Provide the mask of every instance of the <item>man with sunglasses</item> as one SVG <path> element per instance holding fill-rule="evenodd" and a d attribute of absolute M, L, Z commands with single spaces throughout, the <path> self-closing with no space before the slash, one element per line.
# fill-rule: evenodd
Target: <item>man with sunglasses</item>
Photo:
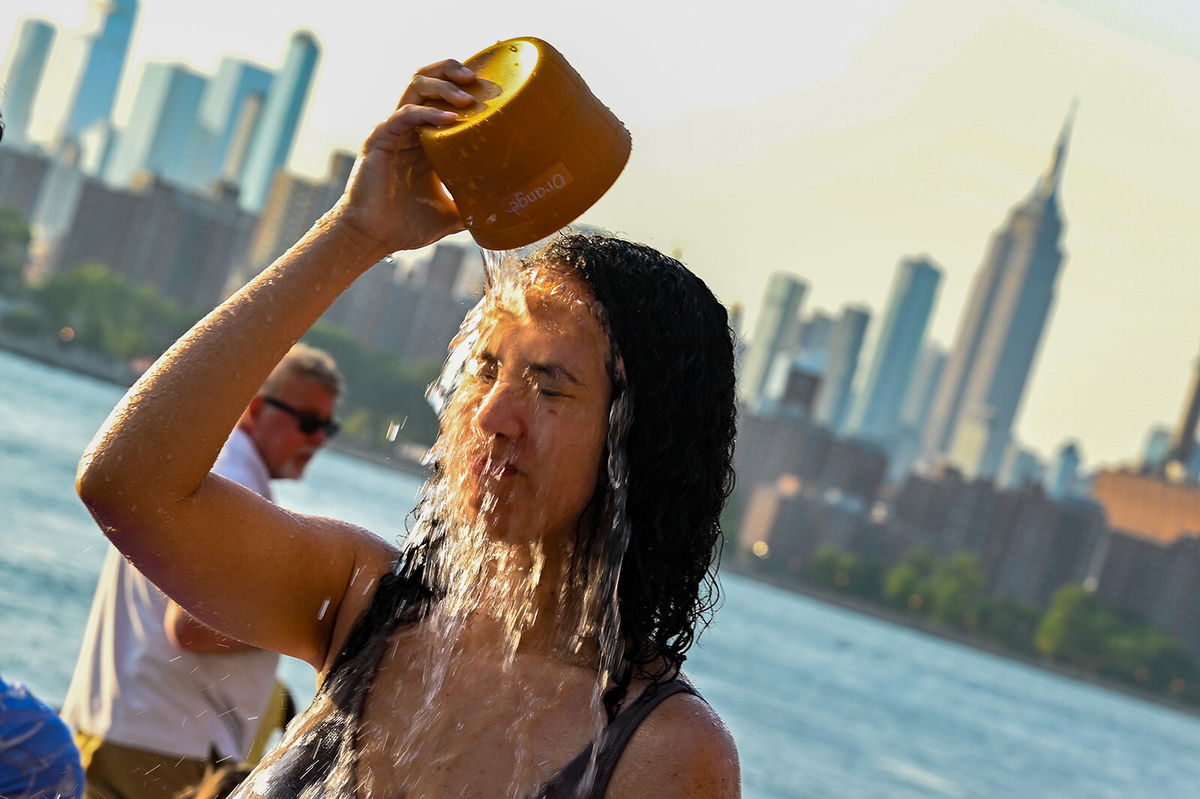
<path fill-rule="evenodd" d="M 223 636 L 195 620 L 111 548 L 100 575 L 84 639 L 62 716 L 75 731 L 87 778 L 86 799 L 118 799 L 170 797 L 201 780 L 210 759 L 239 763 L 249 756 L 275 690 L 278 655 Z M 300 479 L 313 456 L 339 429 L 333 415 L 343 382 L 331 357 L 320 350 L 297 344 L 280 362 L 242 413 L 212 471 L 270 499 L 272 479 Z"/>

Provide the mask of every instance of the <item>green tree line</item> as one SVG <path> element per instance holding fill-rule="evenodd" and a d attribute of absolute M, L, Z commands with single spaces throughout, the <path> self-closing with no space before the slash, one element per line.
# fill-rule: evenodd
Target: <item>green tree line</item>
<path fill-rule="evenodd" d="M 6 299 L 0 307 L 0 329 L 20 336 L 59 340 L 63 346 L 73 346 L 121 361 L 156 358 L 207 311 L 183 307 L 149 287 L 135 286 L 102 263 L 89 262 L 35 284 L 23 277 L 30 239 L 28 225 L 14 209 L 0 205 L 0 296 Z M 319 321 L 303 340 L 332 354 L 346 378 L 347 392 L 340 412 L 345 436 L 361 447 L 383 451 L 390 449 L 389 428 L 394 429 L 394 439 L 429 445 L 436 438 L 437 420 L 424 398 L 425 388 L 436 376 L 440 363 L 406 363 L 391 354 L 362 347 L 347 330 Z"/>
<path fill-rule="evenodd" d="M 1080 585 L 1066 585 L 1056 592 L 1047 608 L 987 594 L 986 577 L 975 555 L 965 552 L 941 559 L 928 547 L 917 547 L 890 570 L 877 561 L 827 546 L 819 550 L 802 572 L 802 578 L 815 585 L 883 604 L 930 619 L 935 624 L 995 642 L 1012 651 L 1029 656 L 1039 656 L 1154 693 L 1165 694 L 1200 704 L 1200 659 L 1174 637 L 1137 617 L 1108 607 Z"/>

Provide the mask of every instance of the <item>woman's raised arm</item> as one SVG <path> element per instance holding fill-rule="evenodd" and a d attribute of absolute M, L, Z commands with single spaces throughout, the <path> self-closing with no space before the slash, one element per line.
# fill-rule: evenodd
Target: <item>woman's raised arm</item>
<path fill-rule="evenodd" d="M 367 139 L 343 197 L 292 249 L 178 340 L 126 394 L 91 441 L 78 467 L 77 491 L 108 537 L 149 578 L 201 620 L 246 642 L 303 658 L 319 668 L 324 663 L 346 594 L 356 577 L 385 568 L 391 547 L 352 525 L 287 512 L 247 490 L 209 472 L 226 437 L 270 370 L 352 281 L 390 252 L 427 245 L 463 227 L 454 205 L 438 181 L 417 142 L 415 126 L 453 122 L 457 115 L 419 104 L 434 97 L 465 107 L 471 99 L 455 85 L 473 81 L 471 72 L 449 60 L 418 71 L 399 106 Z"/>

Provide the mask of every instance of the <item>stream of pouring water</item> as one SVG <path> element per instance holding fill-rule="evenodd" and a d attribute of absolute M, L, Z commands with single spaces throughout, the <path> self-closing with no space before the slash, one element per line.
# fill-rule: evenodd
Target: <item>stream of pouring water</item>
<path fill-rule="evenodd" d="M 602 697 L 622 665 L 623 653 L 616 587 L 629 533 L 625 507 L 627 472 L 624 441 L 628 425 L 628 391 L 615 391 L 608 421 L 605 490 L 593 510 L 594 527 L 575 541 L 499 540 L 488 534 L 486 519 L 500 499 L 489 491 L 471 507 L 469 458 L 489 446 L 461 406 L 467 401 L 458 392 L 490 317 L 499 308 L 528 318 L 530 301 L 539 292 L 588 305 L 589 313 L 603 313 L 589 297 L 577 297 L 580 283 L 553 265 L 522 260 L 517 253 L 484 251 L 485 297 L 467 316 L 438 378 L 427 393 L 443 425 L 432 451 L 433 475 L 423 488 L 407 546 L 425 549 L 427 582 L 439 587 L 441 595 L 424 621 L 432 644 L 412 655 L 424 658 L 420 679 L 423 696 L 420 713 L 376 741 L 363 736 L 362 746 L 387 746 L 397 774 L 415 774 L 414 790 L 423 782 L 421 775 L 454 755 L 455 740 L 441 708 L 448 685 L 458 684 L 463 669 L 496 668 L 496 694 L 514 693 L 521 697 L 516 713 L 492 733 L 514 743 L 511 777 L 507 786 L 493 786 L 508 799 L 531 797 L 548 774 L 529 741 L 546 693 L 525 684 L 534 676 L 522 674 L 518 655 L 525 637 L 538 621 L 539 596 L 557 595 L 551 651 L 568 661 L 595 671 L 587 704 L 594 740 L 608 721 Z M 493 620 L 498 635 L 488 663 L 471 662 L 481 655 L 465 640 L 480 617 Z M 572 567 L 564 573 L 546 575 L 548 551 L 555 544 L 566 547 Z M 562 682 L 550 693 L 568 702 L 570 692 Z M 605 355 L 618 377 L 621 359 L 615 351 Z M 465 724 L 489 720 L 489 708 L 480 706 L 478 716 Z"/>

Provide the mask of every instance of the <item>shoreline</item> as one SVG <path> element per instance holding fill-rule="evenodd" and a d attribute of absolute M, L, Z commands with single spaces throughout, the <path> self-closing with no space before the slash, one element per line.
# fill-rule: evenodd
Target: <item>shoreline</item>
<path fill-rule="evenodd" d="M 910 629 L 929 636 L 986 652 L 1012 661 L 1121 694 L 1130 698 L 1155 704 L 1200 719 L 1200 706 L 1175 700 L 1163 695 L 1139 690 L 1127 684 L 1102 677 L 1082 669 L 1006 648 L 990 639 L 934 624 L 926 618 L 887 607 L 881 604 L 838 592 L 755 572 L 730 559 L 722 562 L 721 569 L 740 577 L 771 585 L 831 605 Z"/>

